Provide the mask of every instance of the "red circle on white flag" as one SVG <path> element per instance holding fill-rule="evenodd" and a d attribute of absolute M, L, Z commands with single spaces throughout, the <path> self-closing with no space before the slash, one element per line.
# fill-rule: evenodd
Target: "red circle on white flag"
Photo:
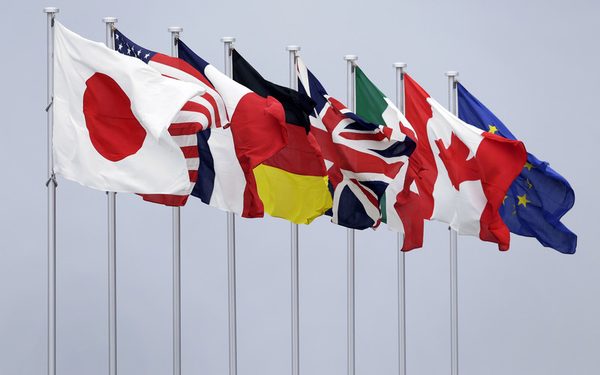
<path fill-rule="evenodd" d="M 98 153 L 108 160 L 116 162 L 136 153 L 141 148 L 146 136 L 146 131 L 132 112 L 130 99 L 114 79 L 105 74 L 96 72 L 86 81 L 86 89 L 83 96 L 83 111 L 91 142 Z"/>

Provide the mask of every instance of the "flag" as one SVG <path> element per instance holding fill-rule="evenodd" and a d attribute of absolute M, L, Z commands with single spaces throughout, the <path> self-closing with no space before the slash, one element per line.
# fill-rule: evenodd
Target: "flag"
<path fill-rule="evenodd" d="M 86 186 L 101 190 L 120 192 L 161 193 L 173 193 L 189 187 L 189 178 L 185 159 L 179 147 L 167 132 L 168 126 L 188 100 L 204 91 L 200 86 L 163 77 L 157 71 L 138 60 L 120 54 L 99 43 L 85 39 L 56 22 L 54 37 L 54 93 L 53 97 L 54 115 L 53 142 L 54 169 L 57 174 Z"/>
<path fill-rule="evenodd" d="M 406 134 L 412 139 L 417 140 L 415 131 L 402 113 L 385 94 L 375 86 L 361 69 L 357 66 L 355 71 L 356 104 L 357 114 L 367 121 L 380 124 L 384 124 L 395 132 Z M 405 161 L 398 175 L 388 186 L 381 202 L 382 219 L 390 228 L 406 234 L 410 232 L 409 236 L 422 238 L 422 220 L 417 220 L 412 227 L 410 217 L 401 218 L 401 212 L 406 209 L 409 202 L 405 195 L 410 194 L 410 186 L 405 183 L 411 179 L 405 179 L 410 161 Z M 395 209 L 395 205 L 399 197 L 403 203 L 400 210 Z"/>
<path fill-rule="evenodd" d="M 309 97 L 294 90 L 274 84 L 266 80 L 235 50 L 233 50 L 233 79 L 263 97 L 273 97 L 284 106 L 288 144 L 280 151 L 254 169 L 260 197 L 267 213 L 275 217 L 280 217 L 298 224 L 307 224 L 331 208 L 332 198 L 328 188 L 327 172 L 321 151 L 310 129 L 309 115 L 315 106 Z"/>
<path fill-rule="evenodd" d="M 281 104 L 272 97 L 263 98 L 219 71 L 192 51 L 183 41 L 179 40 L 178 46 L 179 57 L 201 73 L 222 97 L 230 117 L 230 126 L 226 128 L 211 128 L 197 134 L 197 141 L 200 158 L 198 170 L 199 178 L 191 193 L 209 205 L 250 218 L 260 217 L 264 216 L 264 206 L 259 194 L 254 172 L 256 167 L 282 149 L 287 143 L 287 135 L 284 110 Z"/>
<path fill-rule="evenodd" d="M 326 90 L 302 61 L 298 60 L 298 72 L 300 91 L 310 96 L 316 102 L 316 108 L 311 117 L 312 132 L 320 145 L 328 167 L 329 180 L 334 199 L 331 212 L 333 222 L 350 228 L 361 229 L 378 226 L 381 220 L 380 205 L 387 187 L 397 176 L 415 147 L 415 142 L 404 134 L 397 123 L 392 127 L 386 127 L 365 121 L 349 110 L 340 102 L 327 94 Z"/>
<path fill-rule="evenodd" d="M 190 182 L 189 186 L 175 194 L 163 195 L 152 194 L 154 195 L 142 194 L 143 199 L 151 202 L 163 204 L 170 206 L 184 206 L 194 186 L 198 177 L 199 155 L 197 141 L 197 133 L 211 127 L 222 127 L 228 124 L 227 112 L 223 100 L 206 78 L 189 64 L 178 58 L 169 56 L 146 49 L 135 43 L 125 36 L 119 30 L 115 30 L 114 35 L 115 49 L 120 53 L 140 59 L 163 75 L 167 77 L 197 84 L 203 87 L 205 92 L 190 99 L 183 107 L 174 119 L 168 130 L 170 134 L 179 146 L 186 159 Z"/>
<path fill-rule="evenodd" d="M 401 209 L 406 200 L 410 209 L 404 212 L 405 217 L 413 221 L 432 219 L 447 223 L 460 234 L 477 236 L 483 240 L 497 243 L 500 250 L 508 250 L 510 241 L 510 234 L 498 212 L 509 186 L 521 170 L 526 158 L 525 146 L 519 141 L 509 140 L 481 130 L 465 123 L 452 114 L 426 93 L 409 75 L 405 75 L 406 117 L 415 129 L 418 139 L 417 150 L 411 155 L 407 177 L 411 193 L 396 202 L 396 207 Z M 406 250 L 419 245 L 419 239 L 408 232 L 402 249 Z"/>
<path fill-rule="evenodd" d="M 527 160 L 518 176 L 512 183 L 500 208 L 500 215 L 512 233 L 536 238 L 544 246 L 553 248 L 562 253 L 571 254 L 575 252 L 577 244 L 577 236 L 564 225 L 560 221 L 564 214 L 573 207 L 575 199 L 574 192 L 567 180 L 550 167 L 548 163 L 537 159 L 533 154 L 527 153 Z M 458 84 L 458 102 L 459 116 L 462 120 L 483 130 L 510 139 L 516 139 L 506 126 L 486 107 L 460 84 Z"/>

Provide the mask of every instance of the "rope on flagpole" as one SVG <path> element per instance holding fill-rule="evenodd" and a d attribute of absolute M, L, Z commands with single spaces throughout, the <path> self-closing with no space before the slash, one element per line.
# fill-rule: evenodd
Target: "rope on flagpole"
<path fill-rule="evenodd" d="M 228 307 L 229 329 L 229 375 L 237 375 L 237 314 L 236 299 L 237 295 L 236 288 L 236 257 L 235 234 L 235 214 L 231 212 L 227 212 L 227 232 L 228 266 Z M 233 44 L 235 41 L 235 37 L 224 37 L 220 40 L 224 43 L 224 66 L 225 74 L 232 79 L 232 56 Z"/>
<path fill-rule="evenodd" d="M 355 229 L 347 229 L 347 375 L 355 375 Z M 355 55 L 347 55 L 343 57 L 347 62 L 347 97 L 348 107 L 350 111 L 354 111 L 356 98 L 355 95 L 355 68 L 358 57 Z"/>
<path fill-rule="evenodd" d="M 43 9 L 47 16 L 47 99 L 49 103 L 46 108 L 47 116 L 47 173 L 48 179 L 46 183 L 48 204 L 47 211 L 47 228 L 48 276 L 47 303 L 48 324 L 47 351 L 47 375 L 56 375 L 56 191 L 57 185 L 53 165 L 53 146 L 52 142 L 53 128 L 53 108 L 52 108 L 54 88 L 54 67 L 53 63 L 54 45 L 54 22 L 56 14 L 59 12 L 59 8 L 53 7 L 47 7 Z"/>
<path fill-rule="evenodd" d="M 398 311 L 398 370 L 399 375 L 406 375 L 406 301 L 405 266 L 405 252 L 401 251 L 404 235 L 401 233 L 397 233 L 397 245 L 396 249 L 397 253 Z M 405 115 L 405 98 L 404 75 L 407 64 L 402 62 L 392 64 L 395 68 L 396 82 L 396 105 L 401 112 Z"/>
<path fill-rule="evenodd" d="M 117 375 L 117 312 L 116 259 L 116 192 L 107 192 L 108 198 L 108 282 L 109 296 L 108 300 L 109 314 L 109 330 L 108 334 L 109 340 L 109 375 Z M 114 25 L 118 20 L 114 17 L 107 17 L 103 18 L 106 29 L 106 46 L 114 50 Z"/>
<path fill-rule="evenodd" d="M 299 356 L 299 228 L 298 224 L 291 223 L 291 305 L 292 327 L 291 337 L 292 345 L 292 375 L 299 375 L 300 371 Z M 297 60 L 299 55 L 300 47 L 295 45 L 290 45 L 286 48 L 289 53 L 289 59 L 290 89 L 298 90 L 297 65 Z"/>
<path fill-rule="evenodd" d="M 172 207 L 172 234 L 173 240 L 172 249 L 173 253 L 172 257 L 173 279 L 173 375 L 181 375 L 181 207 Z M 175 26 L 167 28 L 171 35 L 171 56 L 178 57 L 178 46 L 179 36 L 183 29 L 182 27 Z"/>
<path fill-rule="evenodd" d="M 451 375 L 458 375 L 459 371 L 458 332 L 458 259 L 457 261 L 458 234 L 456 230 L 450 228 L 450 274 L 451 320 Z M 454 71 L 449 71 L 444 74 L 448 77 L 448 109 L 455 115 L 457 115 L 457 92 L 458 72 Z"/>

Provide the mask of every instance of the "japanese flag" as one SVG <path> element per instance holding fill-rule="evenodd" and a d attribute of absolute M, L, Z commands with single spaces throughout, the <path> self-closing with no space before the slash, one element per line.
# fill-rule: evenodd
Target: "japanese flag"
<path fill-rule="evenodd" d="M 103 44 L 87 40 L 65 28 L 62 24 L 56 22 L 54 38 L 54 105 L 53 152 L 55 173 L 89 187 L 105 191 L 147 193 L 175 193 L 187 188 L 190 182 L 185 158 L 180 148 L 171 137 L 167 130 L 175 116 L 190 98 L 203 93 L 204 89 L 197 85 L 165 77 L 138 59 L 126 56 L 108 48 Z"/>

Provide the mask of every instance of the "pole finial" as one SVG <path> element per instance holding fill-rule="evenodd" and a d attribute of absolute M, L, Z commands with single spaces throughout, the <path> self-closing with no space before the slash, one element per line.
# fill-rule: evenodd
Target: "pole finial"
<path fill-rule="evenodd" d="M 447 77 L 458 77 L 459 74 L 458 71 L 449 71 L 445 72 L 445 74 Z"/>
<path fill-rule="evenodd" d="M 393 62 L 393 67 L 399 69 L 405 69 L 407 67 L 407 63 L 401 62 L 395 62 L 394 64 Z"/>
<path fill-rule="evenodd" d="M 356 55 L 345 55 L 344 58 L 344 60 L 349 61 L 354 61 L 358 60 L 358 56 Z"/>
<path fill-rule="evenodd" d="M 179 26 L 170 26 L 172 27 L 168 27 L 168 31 L 172 33 L 179 33 L 183 31 L 183 28 Z"/>
<path fill-rule="evenodd" d="M 59 13 L 59 11 L 60 11 L 58 7 L 45 7 L 43 10 L 44 13 Z"/>
<path fill-rule="evenodd" d="M 105 23 L 114 23 L 118 22 L 118 18 L 114 17 L 105 17 L 101 20 Z"/>
<path fill-rule="evenodd" d="M 236 38 L 234 37 L 222 37 L 221 40 L 223 43 L 234 43 L 236 40 Z"/>
<path fill-rule="evenodd" d="M 292 51 L 300 51 L 301 49 L 302 48 L 298 45 L 288 45 L 286 48 L 286 50 L 291 52 Z"/>

